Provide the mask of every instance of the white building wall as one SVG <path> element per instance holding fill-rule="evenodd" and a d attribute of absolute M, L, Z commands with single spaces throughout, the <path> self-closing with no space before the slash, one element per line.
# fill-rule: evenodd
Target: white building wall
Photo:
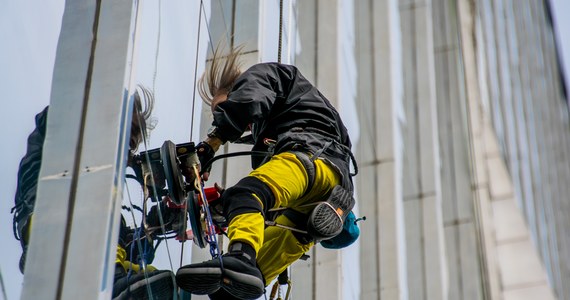
<path fill-rule="evenodd" d="M 539 1 L 526 1 L 520 6 L 510 0 L 452 1 L 437 0 L 425 1 L 341 1 L 335 2 L 314 0 L 285 3 L 294 20 L 287 24 L 290 47 L 286 56 L 339 108 L 352 134 L 359 137 L 354 146 L 361 172 L 356 179 L 359 213 L 368 217 L 361 225 L 361 244 L 340 252 L 314 247 L 309 260 L 296 262 L 292 267 L 293 299 L 502 299 L 563 298 L 567 237 L 556 233 L 566 222 L 567 206 L 560 198 L 567 190 L 568 160 L 568 118 L 558 90 L 555 61 L 550 58 L 552 43 L 543 6 Z M 249 63 L 276 59 L 274 46 L 276 31 L 271 35 L 272 18 L 267 16 L 277 7 L 277 0 L 259 5 L 260 30 L 248 39 L 257 41 L 246 58 Z M 224 1 L 236 12 L 232 30 L 236 41 L 241 39 L 239 28 L 256 28 L 247 16 L 258 2 Z M 226 162 L 220 172 L 250 167 L 240 162 Z M 238 180 L 232 175 L 221 178 L 228 185 Z M 347 101 L 356 92 L 356 110 Z M 540 105 L 543 98 L 554 99 L 551 105 Z M 353 261 L 355 248 L 361 261 Z M 354 16 L 354 30 L 350 26 L 350 15 Z M 292 22 L 301 30 L 293 33 Z M 360 287 L 353 285 L 359 276 Z M 230 145 L 227 151 L 239 150 Z"/>

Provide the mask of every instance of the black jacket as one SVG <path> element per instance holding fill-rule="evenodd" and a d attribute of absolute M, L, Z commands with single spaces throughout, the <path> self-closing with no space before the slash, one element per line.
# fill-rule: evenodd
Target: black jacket
<path fill-rule="evenodd" d="M 14 215 L 14 233 L 17 239 L 21 238 L 23 228 L 26 224 L 27 218 L 32 214 L 35 203 L 37 186 L 42 158 L 42 153 L 46 130 L 48 106 L 43 111 L 36 115 L 35 119 L 36 123 L 36 127 L 33 132 L 29 135 L 27 143 L 27 150 L 25 155 L 21 160 L 19 167 L 16 192 L 15 197 L 15 205 L 13 209 Z"/>
<path fill-rule="evenodd" d="M 349 170 L 351 142 L 346 129 L 337 111 L 331 104 L 299 71 L 295 66 L 273 63 L 255 64 L 241 75 L 228 95 L 227 101 L 221 103 L 215 108 L 213 125 L 218 127 L 218 134 L 223 141 L 234 141 L 241 137 L 250 124 L 255 151 L 267 151 L 268 147 L 263 140 L 267 138 L 278 141 L 274 149 L 275 154 L 286 151 L 295 150 L 307 152 L 314 154 L 324 149 L 322 156 L 329 159 L 339 167 L 343 175 L 348 174 Z M 252 164 L 254 168 L 258 167 L 263 161 L 252 156 Z"/>

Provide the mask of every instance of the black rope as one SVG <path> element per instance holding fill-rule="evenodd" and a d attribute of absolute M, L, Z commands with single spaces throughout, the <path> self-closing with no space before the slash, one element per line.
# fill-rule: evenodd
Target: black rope
<path fill-rule="evenodd" d="M 158 1 L 158 23 L 156 47 L 155 56 L 153 75 L 152 84 L 152 91 L 153 95 L 156 95 L 156 82 L 158 67 L 158 60 L 160 51 L 161 33 L 161 1 Z"/>
<path fill-rule="evenodd" d="M 8 299 L 5 286 L 4 281 L 3 279 L 1 269 L 0 272 L 0 284 L 2 292 L 3 297 L 5 298 L 3 299 Z"/>
<path fill-rule="evenodd" d="M 133 211 L 131 210 L 133 209 L 138 211 L 142 213 L 143 213 L 143 209 L 140 207 L 134 204 L 132 205 L 132 209 L 131 208 L 125 205 L 122 205 L 122 209 L 127 211 L 129 212 Z"/>
<path fill-rule="evenodd" d="M 192 141 L 193 130 L 194 124 L 193 120 L 194 118 L 196 99 L 196 91 L 198 64 L 200 41 L 201 24 L 202 14 L 203 1 L 200 1 L 200 6 L 198 24 L 198 28 L 197 39 L 196 48 L 195 67 L 194 74 L 192 102 L 192 111 L 191 113 L 192 119 L 190 131 L 190 141 Z"/>
<path fill-rule="evenodd" d="M 220 159 L 238 156 L 250 155 L 255 156 L 270 156 L 274 154 L 266 151 L 238 151 L 240 152 L 227 153 L 216 156 L 207 162 L 205 164 L 202 168 L 204 170 L 208 169 L 214 162 Z M 350 173 L 350 176 L 356 176 L 358 173 L 358 166 L 355 158 L 353 154 L 347 146 L 341 145 L 347 148 L 348 155 L 350 156 L 354 171 L 353 173 Z"/>
<path fill-rule="evenodd" d="M 240 152 L 236 152 L 223 154 L 216 156 L 207 162 L 205 164 L 203 168 L 201 169 L 206 170 L 214 163 L 212 162 L 214 162 L 220 159 L 238 156 L 250 155 L 253 156 L 271 156 L 272 154 L 271 152 L 261 151 L 238 151 Z"/>
<path fill-rule="evenodd" d="M 209 26 L 208 20 L 206 20 L 205 24 L 209 39 L 208 38 L 208 42 L 210 46 L 212 54 L 214 53 L 214 49 L 215 49 L 212 42 L 213 39 L 212 38 L 211 32 Z M 203 5 L 201 5 L 202 9 L 202 13 L 205 15 L 207 15 L 205 11 L 205 9 Z M 224 20 L 224 25 L 226 28 L 226 34 L 227 32 L 227 27 L 225 24 L 225 20 L 223 17 L 222 20 Z M 224 16 L 223 9 L 222 7 L 222 16 Z M 220 2 L 220 6 L 221 8 L 221 4 Z"/>
<path fill-rule="evenodd" d="M 283 32 L 283 0 L 280 0 L 279 17 L 279 29 L 278 48 L 278 55 L 277 62 L 280 63 L 281 63 L 282 44 Z"/>

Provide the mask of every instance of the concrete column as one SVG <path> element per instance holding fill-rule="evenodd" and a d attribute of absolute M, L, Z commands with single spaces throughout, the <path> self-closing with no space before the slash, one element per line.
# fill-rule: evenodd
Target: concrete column
<path fill-rule="evenodd" d="M 554 39 L 553 24 L 544 1 L 531 1 L 532 14 L 537 30 L 536 44 L 541 55 L 536 62 L 542 66 L 540 81 L 542 90 L 541 99 L 546 100 L 541 103 L 536 103 L 538 110 L 542 115 L 545 130 L 543 133 L 545 148 L 546 165 L 548 178 L 550 198 L 546 198 L 551 207 L 551 211 L 547 213 L 547 217 L 550 221 L 549 235 L 551 242 L 551 254 L 553 259 L 552 274 L 555 279 L 558 296 L 562 299 L 570 297 L 570 288 L 566 283 L 570 278 L 570 239 L 564 230 L 570 226 L 570 218 L 568 200 L 568 170 L 569 166 L 568 157 L 568 138 L 570 134 L 568 116 L 568 108 L 567 103 L 562 97 L 560 86 L 561 80 L 559 73 L 559 63 L 556 58 L 556 45 Z"/>
<path fill-rule="evenodd" d="M 331 102 L 337 109 L 339 102 L 339 67 L 337 63 L 339 57 L 338 32 L 339 3 L 334 1 L 315 0 L 317 1 L 298 1 L 299 9 L 298 18 L 302 52 L 296 59 L 297 64 L 301 71 Z M 292 273 L 295 282 L 303 287 L 294 289 L 293 296 L 305 299 L 341 299 L 343 294 L 342 289 L 342 263 L 341 252 L 326 250 L 318 245 L 309 252 L 311 258 L 307 261 L 294 264 L 292 268 Z"/>
<path fill-rule="evenodd" d="M 484 298 L 493 299 L 555 299 L 546 279 L 546 274 L 531 240 L 531 235 L 524 221 L 522 212 L 517 205 L 514 180 L 508 170 L 500 152 L 496 137 L 480 100 L 481 96 L 488 93 L 487 86 L 479 82 L 478 72 L 487 71 L 483 64 L 478 64 L 477 59 L 484 59 L 484 56 L 477 56 L 477 48 L 479 44 L 476 39 L 481 37 L 477 30 L 475 12 L 469 2 L 461 0 L 457 3 L 460 23 L 461 52 L 465 78 L 465 94 L 468 105 L 467 114 L 470 148 L 474 172 L 473 198 L 481 251 L 480 255 L 482 278 L 483 278 L 482 293 Z M 511 74 L 515 82 L 518 75 Z M 507 68 L 506 72 L 516 73 Z M 514 138 L 521 138 L 520 133 Z M 523 115 L 517 116 L 524 120 Z M 515 89 L 520 88 L 515 84 Z"/>
<path fill-rule="evenodd" d="M 118 231 L 120 224 L 119 219 L 132 107 L 128 91 L 133 84 L 128 64 L 132 63 L 134 35 L 133 3 L 122 1 L 67 1 L 57 50 L 43 158 L 38 187 L 38 193 L 26 266 L 22 299 L 97 299 L 111 296 Z"/>
<path fill-rule="evenodd" d="M 318 1 L 314 0 L 302 1 L 297 2 L 298 8 L 297 22 L 300 29 L 299 36 L 301 47 L 301 52 L 295 57 L 296 65 L 304 76 L 311 82 L 316 83 L 317 72 L 316 67 L 317 39 L 317 29 L 318 19 L 316 15 L 316 11 L 318 6 Z M 313 249 L 307 254 L 311 256 L 308 260 L 302 261 L 298 261 L 291 266 L 291 278 L 295 285 L 292 291 L 292 299 L 314 299 L 314 294 L 315 278 L 314 274 L 315 264 L 315 254 Z"/>
<path fill-rule="evenodd" d="M 401 126 L 404 121 L 402 95 L 401 36 L 398 5 L 397 1 L 355 1 L 356 9 L 356 52 L 358 73 L 357 104 L 359 108 L 359 119 L 361 131 L 361 141 L 357 146 L 360 171 L 357 187 L 361 212 L 373 216 L 361 225 L 361 299 L 408 299 L 408 288 L 405 263 L 406 257 L 406 247 L 402 187 L 402 139 Z"/>
<path fill-rule="evenodd" d="M 319 89 L 331 102 L 335 107 L 339 108 L 339 83 L 339 37 L 337 28 L 339 26 L 339 5 L 338 1 L 317 0 L 317 4 L 316 17 L 318 21 L 316 29 L 317 38 L 316 42 L 317 46 L 316 65 L 316 77 L 314 83 Z M 335 251 L 327 250 L 317 245 L 313 250 L 314 270 L 314 299 L 342 299 L 342 258 L 340 251 Z"/>
<path fill-rule="evenodd" d="M 447 262 L 449 274 L 449 288 L 448 295 L 449 299 L 479 299 L 483 298 L 482 290 L 483 278 L 481 267 L 479 263 L 481 252 L 479 238 L 479 226 L 476 212 L 473 204 L 474 198 L 471 187 L 473 180 L 473 168 L 469 151 L 470 136 L 468 130 L 467 107 L 465 85 L 465 77 L 460 49 L 458 14 L 456 1 L 433 0 L 432 5 L 434 28 L 434 42 L 437 92 L 439 135 L 441 159 L 442 200 Z"/>
<path fill-rule="evenodd" d="M 444 247 L 441 193 L 439 137 L 437 124 L 436 87 L 432 2 L 423 0 L 419 1 L 400 0 L 400 6 L 404 76 L 404 105 L 406 120 L 403 130 L 404 146 L 404 179 L 403 183 L 404 209 L 407 246 L 407 271 L 410 299 L 447 299 L 447 272 Z"/>
<path fill-rule="evenodd" d="M 242 1 L 226 0 L 212 2 L 211 9 L 211 16 L 208 24 L 213 40 L 207 42 L 215 47 L 220 41 L 227 52 L 233 42 L 234 46 L 242 45 L 244 54 L 240 58 L 243 71 L 260 61 L 259 52 L 258 35 L 260 19 L 259 5 L 258 1 L 252 0 Z M 252 169 L 249 156 L 245 156 L 219 160 L 213 164 L 210 178 L 205 187 L 209 187 L 217 183 L 225 187 L 230 187 L 249 174 Z M 198 142 L 205 138 L 208 130 L 211 126 L 213 119 L 210 106 L 202 105 L 200 133 L 195 142 Z M 192 262 L 201 262 L 212 258 L 207 245 L 205 249 L 200 249 L 193 243 L 192 256 Z M 252 146 L 228 143 L 221 147 L 217 154 L 230 153 L 250 150 Z M 218 236 L 221 250 L 225 251 L 229 243 L 227 239 L 222 236 Z M 213 53 L 210 49 L 207 54 L 206 67 L 209 67 Z M 199 299 L 208 299 L 208 296 L 195 296 Z"/>

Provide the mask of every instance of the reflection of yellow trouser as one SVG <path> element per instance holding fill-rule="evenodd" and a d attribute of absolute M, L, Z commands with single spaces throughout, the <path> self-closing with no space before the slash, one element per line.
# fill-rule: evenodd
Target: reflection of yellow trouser
<path fill-rule="evenodd" d="M 141 269 L 140 265 L 132 263 L 132 262 L 126 260 L 127 254 L 125 249 L 118 245 L 117 248 L 116 262 L 115 260 L 116 265 L 121 265 L 124 269 L 126 271 L 132 270 L 133 272 L 138 273 L 142 270 Z M 150 265 L 146 265 L 146 272 L 149 272 L 157 270 L 154 266 Z"/>
<path fill-rule="evenodd" d="M 315 177 L 311 191 L 304 196 L 308 183 L 308 178 L 306 170 L 295 154 L 286 152 L 273 156 L 271 160 L 250 173 L 249 175 L 257 178 L 269 186 L 275 197 L 275 207 L 284 207 L 295 208 L 302 212 L 308 212 L 314 207 L 297 208 L 302 205 L 318 201 L 323 201 L 325 196 L 332 190 L 334 186 L 340 184 L 341 178 L 334 168 L 321 159 L 315 160 Z M 235 217 L 229 225 L 228 236 L 232 242 L 239 241 L 246 242 L 252 245 L 256 251 L 258 264 L 268 284 L 291 264 L 298 259 L 313 246 L 313 242 L 306 245 L 299 243 L 290 230 L 271 226 L 264 230 L 264 219 L 260 213 L 246 213 Z M 279 225 L 295 226 L 286 217 L 281 216 L 276 220 Z"/>

